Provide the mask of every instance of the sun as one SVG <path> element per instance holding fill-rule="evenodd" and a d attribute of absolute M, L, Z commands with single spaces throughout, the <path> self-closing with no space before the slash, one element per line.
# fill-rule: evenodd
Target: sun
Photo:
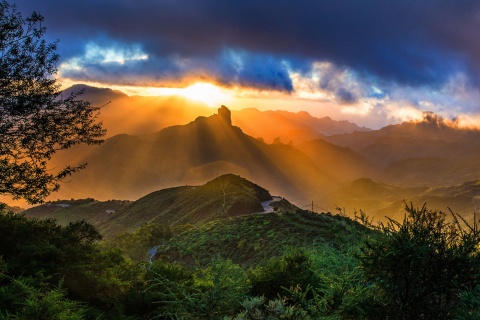
<path fill-rule="evenodd" d="M 211 107 L 215 107 L 221 104 L 226 104 L 231 97 L 225 90 L 219 87 L 209 83 L 198 82 L 185 88 L 180 90 L 179 94 L 189 99 L 203 102 Z"/>

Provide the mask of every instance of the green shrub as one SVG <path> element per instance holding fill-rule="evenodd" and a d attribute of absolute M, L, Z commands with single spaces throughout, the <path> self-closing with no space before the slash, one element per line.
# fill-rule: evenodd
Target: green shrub
<path fill-rule="evenodd" d="M 452 319 L 461 307 L 465 307 L 461 296 L 477 287 L 479 280 L 479 256 L 478 248 L 480 236 L 475 223 L 472 228 L 464 221 L 465 227 L 458 222 L 459 216 L 453 214 L 453 221 L 447 221 L 445 212 L 427 210 L 424 205 L 421 209 L 406 205 L 407 214 L 402 223 L 391 220 L 386 224 L 381 224 L 378 228 L 381 233 L 367 242 L 361 257 L 361 263 L 367 277 L 379 289 L 381 298 L 374 302 L 369 312 L 372 318 L 395 319 Z"/>
<path fill-rule="evenodd" d="M 251 294 L 255 296 L 264 296 L 270 299 L 274 298 L 283 293 L 285 289 L 292 289 L 298 286 L 302 288 L 306 288 L 308 284 L 314 281 L 315 274 L 312 269 L 312 265 L 310 257 L 304 249 L 290 249 L 280 257 L 275 257 L 271 258 L 261 265 L 249 271 L 249 276 L 252 286 Z"/>

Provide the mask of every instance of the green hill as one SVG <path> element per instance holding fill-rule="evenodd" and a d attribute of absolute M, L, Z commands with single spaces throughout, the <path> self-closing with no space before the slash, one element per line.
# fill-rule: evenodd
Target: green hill
<path fill-rule="evenodd" d="M 214 257 L 220 256 L 244 266 L 255 265 L 266 259 L 280 255 L 288 248 L 295 248 L 324 245 L 340 250 L 346 249 L 358 242 L 369 233 L 365 227 L 350 219 L 339 215 L 319 214 L 297 209 L 296 212 L 260 214 L 237 217 L 214 221 L 186 231 L 175 236 L 164 245 L 160 247 L 156 257 L 191 264 L 197 263 L 201 264 L 208 263 Z"/>
<path fill-rule="evenodd" d="M 239 176 L 231 174 L 225 174 L 201 186 L 184 186 L 166 189 L 151 193 L 141 198 L 122 210 L 110 216 L 110 220 L 115 223 L 117 228 L 133 230 L 146 223 L 155 222 L 171 226 L 187 224 L 198 225 L 215 219 L 224 218 L 260 212 L 264 211 L 261 202 L 271 200 L 271 196 L 267 190 Z M 112 232 L 113 223 L 106 229 Z"/>

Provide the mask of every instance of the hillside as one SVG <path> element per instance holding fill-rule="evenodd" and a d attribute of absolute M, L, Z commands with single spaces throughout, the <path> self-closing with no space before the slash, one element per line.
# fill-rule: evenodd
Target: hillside
<path fill-rule="evenodd" d="M 218 177 L 211 181 L 199 186 L 184 186 L 171 188 L 158 191 L 149 194 L 132 203 L 109 217 L 109 223 L 104 230 L 112 233 L 116 228 L 131 231 L 145 224 L 154 222 L 171 226 L 189 224 L 198 225 L 212 220 L 262 212 L 264 210 L 261 203 L 273 199 L 267 190 L 239 176 L 228 174 Z"/>
<path fill-rule="evenodd" d="M 347 147 L 340 147 L 330 143 L 322 139 L 316 139 L 299 145 L 298 149 L 306 154 L 309 158 L 313 160 L 317 166 L 328 172 L 334 173 L 337 179 L 346 180 L 350 180 L 365 177 L 374 177 L 377 175 L 375 166 L 372 161 L 371 161 L 364 156 Z"/>
<path fill-rule="evenodd" d="M 340 188 L 328 196 L 331 202 L 324 206 L 331 210 L 337 206 L 346 208 L 348 214 L 352 214 L 354 210 L 364 210 L 368 215 L 376 220 L 383 220 L 387 217 L 399 220 L 403 218 L 405 205 L 404 202 L 413 204 L 419 206 L 426 204 L 430 207 L 445 212 L 449 212 L 449 208 L 453 211 L 460 214 L 468 221 L 473 221 L 473 213 L 477 211 L 480 207 L 480 184 L 479 180 L 466 182 L 458 185 L 439 187 L 400 187 L 384 183 L 380 181 L 366 178 L 362 178 L 346 183 Z"/>
<path fill-rule="evenodd" d="M 350 148 L 370 161 L 377 170 L 376 178 L 387 183 L 406 187 L 415 186 L 446 186 L 460 184 L 467 181 L 480 179 L 480 169 L 477 164 L 480 158 L 480 130 L 459 128 L 441 118 L 426 113 L 424 120 L 419 122 L 405 122 L 401 124 L 388 126 L 378 130 L 367 132 L 356 132 L 348 134 L 334 135 L 323 138 L 334 145 Z"/>
<path fill-rule="evenodd" d="M 214 221 L 186 231 L 174 237 L 159 248 L 156 258 L 168 259 L 189 264 L 207 264 L 213 258 L 219 256 L 244 266 L 255 265 L 271 257 L 280 255 L 289 248 L 324 246 L 330 247 L 341 251 L 345 250 L 362 239 L 369 233 L 368 229 L 348 218 L 337 215 L 319 214 L 297 209 L 286 213 L 261 214 L 237 217 Z"/>

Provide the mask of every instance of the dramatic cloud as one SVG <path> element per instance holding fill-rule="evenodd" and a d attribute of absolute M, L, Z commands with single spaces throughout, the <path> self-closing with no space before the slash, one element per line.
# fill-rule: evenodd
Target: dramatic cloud
<path fill-rule="evenodd" d="M 476 34 L 480 27 L 480 2 L 469 0 L 452 0 L 396 1 L 372 0 L 355 1 L 279 0 L 274 2 L 209 0 L 119 1 L 72 0 L 68 1 L 42 0 L 17 0 L 17 4 L 24 14 L 36 10 L 45 16 L 49 37 L 60 39 L 59 50 L 62 57 L 62 76 L 80 80 L 95 80 L 110 83 L 162 86 L 175 81 L 181 83 L 189 79 L 205 79 L 229 86 L 241 86 L 280 91 L 322 99 L 334 100 L 347 110 L 357 107 L 364 111 L 373 112 L 384 104 L 405 102 L 409 107 L 421 110 L 431 108 L 447 113 L 478 113 L 477 97 L 480 86 L 480 46 Z M 304 92 L 300 89 L 313 86 L 315 90 Z"/>

